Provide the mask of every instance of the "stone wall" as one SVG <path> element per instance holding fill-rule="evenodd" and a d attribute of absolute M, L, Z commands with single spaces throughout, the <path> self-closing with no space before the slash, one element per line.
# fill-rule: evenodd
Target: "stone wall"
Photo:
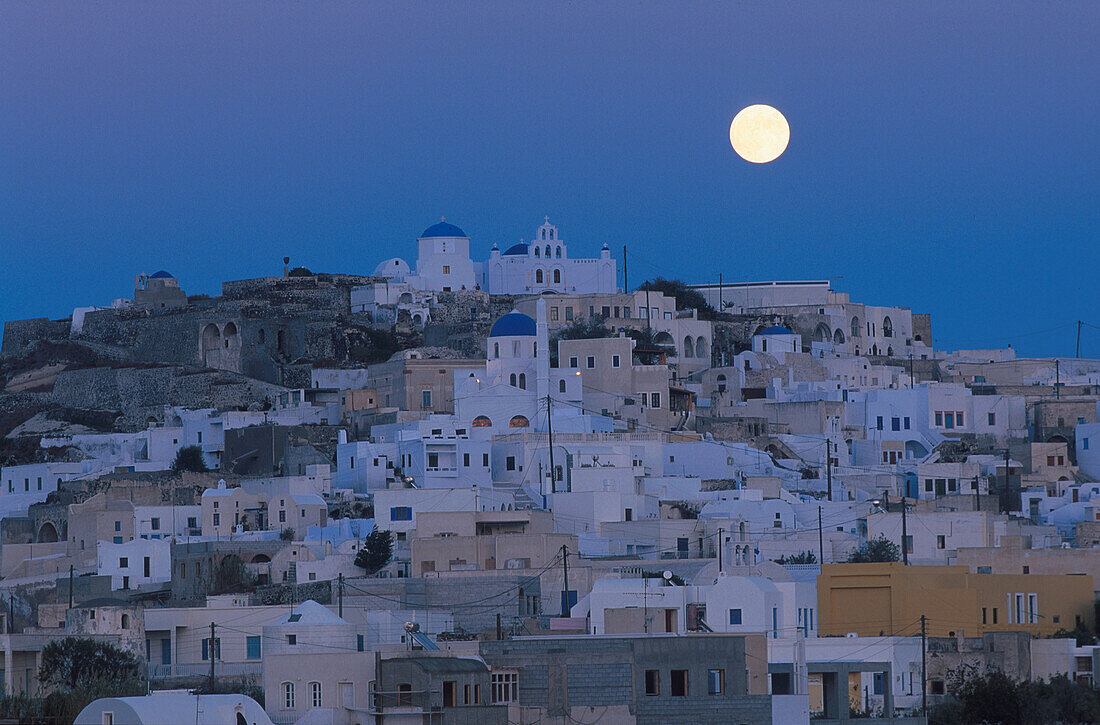
<path fill-rule="evenodd" d="M 73 408 L 121 411 L 126 418 L 125 425 L 130 429 L 141 429 L 149 416 L 160 417 L 164 404 L 196 408 L 238 409 L 273 398 L 284 388 L 225 371 L 200 371 L 178 367 L 158 368 L 100 368 L 64 371 L 58 375 L 52 397 L 57 404 Z"/>
<path fill-rule="evenodd" d="M 323 309 L 336 314 L 348 314 L 350 310 L 350 291 L 352 287 L 369 284 L 380 280 L 368 276 L 333 274 L 316 274 L 308 277 L 269 277 L 223 282 L 222 289 L 224 298 L 228 300 L 263 300 L 273 305 L 294 304 L 303 304 L 313 309 Z"/>
<path fill-rule="evenodd" d="M 65 319 L 53 321 L 46 318 L 36 318 L 32 319 L 9 321 L 4 323 L 2 342 L 0 342 L 0 355 L 14 355 L 19 353 L 30 344 L 38 340 L 46 339 L 57 340 L 68 339 L 71 325 L 71 319 Z"/>

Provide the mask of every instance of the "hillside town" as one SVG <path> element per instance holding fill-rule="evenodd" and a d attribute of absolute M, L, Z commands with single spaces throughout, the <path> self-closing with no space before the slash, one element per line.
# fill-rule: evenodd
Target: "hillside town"
<path fill-rule="evenodd" d="M 620 723 L 920 723 L 949 701 L 953 678 L 996 671 L 1027 682 L 1060 678 L 1092 690 L 1100 656 L 1100 359 L 1018 357 L 1013 349 L 939 349 L 930 315 L 818 279 L 723 282 L 718 268 L 703 285 L 634 272 L 629 251 L 557 227 L 547 216 L 518 244 L 470 237 L 449 218 L 407 241 L 410 258 L 381 259 L 373 269 L 317 273 L 285 257 L 269 276 L 223 282 L 218 295 L 188 294 L 188 270 L 135 269 L 132 298 L 86 301 L 66 317 L 6 321 L 0 353 L 0 628 L 3 695 L 44 703 L 58 688 L 57 655 L 87 645 L 130 664 L 128 684 L 78 702 L 77 723 L 225 722 L 277 725 Z"/>

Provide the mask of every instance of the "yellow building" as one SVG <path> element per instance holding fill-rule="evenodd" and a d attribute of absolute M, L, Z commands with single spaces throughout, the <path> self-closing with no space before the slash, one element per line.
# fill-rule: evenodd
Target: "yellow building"
<path fill-rule="evenodd" d="M 1036 635 L 1049 635 L 1060 629 L 1073 629 L 1079 622 L 1091 630 L 1094 626 L 1092 577 L 1082 575 L 972 574 L 963 566 L 906 566 L 900 563 L 824 565 L 818 579 L 819 634 L 841 636 L 853 632 L 862 636 L 919 634 L 921 615 L 926 616 L 928 636 L 977 636 L 988 631 L 1026 631 Z"/>

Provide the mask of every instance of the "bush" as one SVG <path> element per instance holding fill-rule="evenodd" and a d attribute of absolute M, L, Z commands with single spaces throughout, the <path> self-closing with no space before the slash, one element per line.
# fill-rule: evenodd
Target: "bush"
<path fill-rule="evenodd" d="M 309 277 L 314 275 L 308 268 L 302 267 L 297 267 L 289 271 L 288 276 L 291 277 Z"/>
<path fill-rule="evenodd" d="M 689 287 L 684 281 L 676 279 L 666 279 L 662 277 L 658 277 L 646 282 L 636 289 L 643 290 L 648 288 L 651 292 L 659 292 L 675 298 L 677 310 L 696 309 L 700 319 L 711 320 L 716 319 L 716 312 L 701 293 Z"/>
<path fill-rule="evenodd" d="M 997 670 L 979 673 L 975 666 L 964 665 L 948 673 L 947 688 L 950 699 L 945 703 L 934 708 L 928 722 L 946 722 L 967 724 L 996 723 L 1019 725 L 1042 725 L 1048 723 L 1073 723 L 1100 722 L 1100 695 L 1090 687 L 1076 683 L 1063 675 L 1054 676 L 1051 680 L 1017 681 Z"/>
<path fill-rule="evenodd" d="M 774 561 L 781 565 L 789 564 L 790 565 L 817 564 L 817 558 L 813 551 L 804 551 L 797 554 L 793 554 L 789 556 L 782 556 Z"/>
<path fill-rule="evenodd" d="M 172 470 L 178 472 L 182 471 L 199 472 L 204 472 L 208 470 L 203 458 L 201 449 L 198 445 L 182 447 L 177 453 L 172 465 Z"/>
<path fill-rule="evenodd" d="M 285 541 L 294 541 L 296 532 L 292 527 L 287 527 L 281 531 L 279 536 L 280 540 Z"/>

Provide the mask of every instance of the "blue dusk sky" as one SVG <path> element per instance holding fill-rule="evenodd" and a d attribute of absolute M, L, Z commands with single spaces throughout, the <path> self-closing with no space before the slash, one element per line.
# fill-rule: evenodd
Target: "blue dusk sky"
<path fill-rule="evenodd" d="M 1029 355 L 1073 355 L 1076 319 L 1100 326 L 1100 42 L 1100 2 L 567 2 L 7 2 L 0 14 L 0 320 L 71 314 L 72 308 L 132 295 L 134 274 L 168 269 L 188 293 L 217 294 L 223 280 L 281 274 L 283 255 L 312 270 L 368 274 L 387 256 L 415 257 L 415 236 L 443 215 L 470 234 L 475 258 L 531 235 L 546 214 L 558 225 L 574 256 L 594 256 L 602 245 L 629 246 L 631 284 L 657 274 L 693 281 L 829 278 L 856 301 L 905 306 L 931 314 L 937 348 L 1012 346 Z M 765 102 L 783 111 L 792 129 L 788 151 L 768 166 L 744 163 L 728 144 L 728 125 L 739 108 Z M 1100 357 L 1100 328 L 1084 328 L 1082 353 Z"/>

